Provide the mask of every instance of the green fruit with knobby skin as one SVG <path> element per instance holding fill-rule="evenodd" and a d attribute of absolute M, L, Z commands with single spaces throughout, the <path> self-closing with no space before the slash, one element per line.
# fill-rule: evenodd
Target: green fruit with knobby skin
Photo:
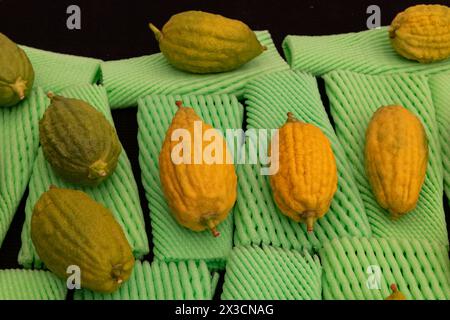
<path fill-rule="evenodd" d="M 149 26 L 158 42 L 161 51 L 169 63 L 178 69 L 192 73 L 203 74 L 226 72 L 236 69 L 263 53 L 267 48 L 259 42 L 255 34 L 246 24 L 241 21 L 224 17 L 220 15 L 199 11 L 187 11 L 173 15 L 161 30 L 150 23 Z"/>
<path fill-rule="evenodd" d="M 135 260 L 130 246 L 121 227 L 107 208 L 90 198 L 86 193 L 76 190 L 62 189 L 51 186 L 49 191 L 45 192 L 37 202 L 34 208 L 31 220 L 31 238 L 38 255 L 47 268 L 61 278 L 65 279 L 72 274 L 67 272 L 70 266 L 75 266 L 79 268 L 80 282 L 81 287 L 100 292 L 114 292 L 129 278 L 133 268 Z"/>
<path fill-rule="evenodd" d="M 34 80 L 34 71 L 30 61 L 25 52 L 6 36 L 0 32 L 0 107 L 10 107 L 17 104 L 28 96 L 33 86 Z"/>
<path fill-rule="evenodd" d="M 111 175 L 116 168 L 122 148 L 115 129 L 109 122 L 102 113 L 86 102 L 81 100 L 67 98 L 49 93 L 51 103 L 39 124 L 40 140 L 45 157 L 52 167 L 61 177 L 70 182 L 81 185 L 90 186 L 97 185 Z"/>

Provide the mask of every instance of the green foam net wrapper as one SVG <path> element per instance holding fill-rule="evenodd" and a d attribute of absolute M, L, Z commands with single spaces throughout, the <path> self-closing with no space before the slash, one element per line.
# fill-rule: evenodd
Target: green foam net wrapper
<path fill-rule="evenodd" d="M 18 207 L 27 187 L 39 146 L 39 121 L 49 103 L 45 94 L 41 88 L 35 88 L 27 98 L 18 105 L 10 108 L 0 108 L 0 247 L 7 232 Z"/>
<path fill-rule="evenodd" d="M 161 261 L 147 262 L 136 261 L 133 271 L 130 277 L 116 292 L 107 294 L 94 292 L 89 290 L 77 290 L 74 295 L 74 300 L 210 300 L 213 298 L 218 279 L 218 273 L 211 273 L 204 262 L 185 261 L 165 263 Z"/>
<path fill-rule="evenodd" d="M 446 300 L 450 299 L 450 265 L 446 248 L 442 245 L 424 240 L 384 238 L 341 238 L 325 243 L 319 254 L 323 269 L 323 298 L 327 300 L 381 300 L 387 298 L 392 292 L 389 285 L 395 284 L 408 300 L 441 299 Z"/>
<path fill-rule="evenodd" d="M 441 74 L 430 77 L 429 83 L 432 92 L 433 100 L 436 111 L 436 119 L 439 130 L 444 173 L 444 189 L 450 204 L 450 73 L 445 74 Z"/>
<path fill-rule="evenodd" d="M 430 64 L 422 64 L 416 61 L 409 60 L 399 55 L 393 48 L 390 42 L 387 26 L 382 28 L 359 32 L 343 34 L 320 36 L 312 36 L 290 35 L 285 38 L 282 46 L 286 57 L 292 69 L 296 69 L 309 72 L 316 76 L 321 75 L 337 70 L 346 70 L 368 74 L 401 73 L 411 73 L 429 75 L 447 71 L 450 71 L 450 59 Z"/>
<path fill-rule="evenodd" d="M 220 237 L 214 238 L 209 231 L 199 232 L 192 231 L 178 224 L 171 214 L 163 193 L 159 176 L 159 169 L 158 158 L 168 128 L 177 109 L 175 101 L 181 100 L 184 106 L 192 107 L 202 120 L 223 132 L 227 129 L 241 129 L 243 118 L 243 107 L 234 96 L 224 95 L 206 95 L 166 96 L 152 95 L 139 100 L 138 110 L 138 117 L 139 131 L 138 138 L 140 153 L 139 159 L 142 172 L 142 179 L 149 205 L 154 249 L 154 256 L 163 261 L 196 260 L 205 260 L 211 268 L 224 268 L 226 258 L 232 246 L 233 221 L 231 212 L 227 219 L 218 226 Z"/>
<path fill-rule="evenodd" d="M 317 220 L 313 233 L 308 234 L 305 225 L 294 221 L 283 215 L 274 202 L 268 176 L 261 173 L 261 166 L 249 163 L 238 165 L 238 179 L 239 189 L 235 215 L 235 221 L 236 229 L 234 238 L 236 245 L 263 244 L 292 249 L 317 249 L 321 247 L 323 242 L 336 237 L 348 235 L 370 236 L 371 232 L 363 204 L 350 166 L 344 151 L 333 130 L 321 101 L 315 77 L 305 73 L 290 71 L 286 71 L 260 77 L 250 82 L 246 87 L 247 129 L 273 129 L 278 128 L 286 122 L 287 112 L 291 112 L 300 120 L 318 126 L 330 140 L 336 159 L 338 171 L 338 189 L 333 199 L 329 212 L 321 219 Z M 247 138 L 247 145 L 251 142 Z"/>
<path fill-rule="evenodd" d="M 50 272 L 38 270 L 29 270 L 9 269 L 7 270 L 0 270 L 0 300 L 62 300 L 66 299 L 67 289 L 64 281 L 58 278 Z"/>
<path fill-rule="evenodd" d="M 294 250 L 290 250 L 268 246 L 259 247 L 253 246 L 238 246 L 233 249 L 227 265 L 223 290 L 221 298 L 227 300 L 320 300 L 322 289 L 321 282 L 322 270 L 319 260 L 317 256 L 312 256 L 306 252 L 301 253 Z"/>
<path fill-rule="evenodd" d="M 21 46 L 29 58 L 33 66 L 35 73 L 35 85 L 43 88 L 45 92 L 51 91 L 59 93 L 61 90 L 75 86 L 90 84 L 94 84 L 100 80 L 100 68 L 101 60 L 90 58 L 52 52 L 29 47 L 25 46 Z"/>
<path fill-rule="evenodd" d="M 288 66 L 278 53 L 268 31 L 256 31 L 256 35 L 263 46 L 264 44 L 268 49 L 259 56 L 237 69 L 229 72 L 210 74 L 193 74 L 178 70 L 171 66 L 161 53 L 123 60 L 109 61 L 101 64 L 103 83 L 106 88 L 112 109 L 136 106 L 138 98 L 152 94 L 161 94 L 165 95 L 174 94 L 233 94 L 241 97 L 246 83 L 256 76 L 274 71 L 287 70 Z"/>
<path fill-rule="evenodd" d="M 444 245 L 448 245 L 448 239 L 442 199 L 443 195 L 443 175 L 442 160 L 440 150 L 438 126 L 427 77 L 404 74 L 376 76 L 371 76 L 345 71 L 336 71 L 325 75 L 326 88 L 335 125 L 337 135 L 343 146 L 360 191 L 374 236 L 387 238 L 393 236 L 406 239 L 428 239 Z M 425 181 L 420 194 L 416 209 L 410 212 L 396 221 L 391 220 L 388 213 L 378 205 L 366 176 L 364 166 L 364 156 L 365 134 L 369 122 L 374 112 L 380 107 L 393 104 L 403 106 L 419 117 L 425 128 L 429 147 L 429 159 Z"/>

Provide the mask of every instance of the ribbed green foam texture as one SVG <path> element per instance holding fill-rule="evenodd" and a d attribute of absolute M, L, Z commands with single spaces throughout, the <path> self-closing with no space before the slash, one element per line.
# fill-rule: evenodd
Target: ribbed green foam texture
<path fill-rule="evenodd" d="M 441 244 L 448 244 L 446 225 L 442 199 L 443 193 L 443 173 L 439 142 L 439 134 L 430 90 L 426 76 L 402 75 L 370 76 L 344 71 L 336 71 L 325 76 L 326 88 L 330 103 L 331 111 L 335 124 L 336 132 L 343 146 L 360 191 L 374 236 L 387 238 L 392 236 L 408 239 L 426 239 L 433 240 Z M 418 116 L 424 125 L 428 139 L 429 149 L 429 159 L 426 177 L 416 209 L 396 221 L 391 220 L 388 213 L 379 206 L 374 197 L 364 169 L 364 156 L 365 134 L 369 122 L 373 114 L 379 107 L 392 104 L 400 104 Z"/>
<path fill-rule="evenodd" d="M 19 255 L 19 263 L 27 267 L 41 267 L 41 263 L 36 253 L 30 237 L 30 225 L 32 213 L 35 204 L 43 193 L 49 189 L 50 185 L 65 188 L 82 190 L 87 193 L 94 199 L 110 209 L 117 221 L 122 227 L 136 257 L 140 257 L 150 252 L 136 183 L 125 150 L 122 150 L 117 167 L 112 176 L 96 187 L 81 187 L 75 184 L 68 183 L 61 179 L 52 169 L 50 165 L 46 160 L 40 147 L 29 186 L 29 193 L 25 210 L 26 218 L 22 233 L 22 245 Z M 108 105 L 106 93 L 103 87 L 95 85 L 85 85 L 63 90 L 61 95 L 86 101 L 103 113 L 112 124 L 112 118 Z"/>
<path fill-rule="evenodd" d="M 312 256 L 305 251 L 303 254 L 297 251 L 267 246 L 260 247 L 252 246 L 238 246 L 233 248 L 231 255 L 227 264 L 224 283 L 221 298 L 227 300 L 320 300 L 322 291 L 321 280 L 321 267 L 320 262 L 317 256 Z"/>
<path fill-rule="evenodd" d="M 136 261 L 132 276 L 116 292 L 109 294 L 98 293 L 87 290 L 76 290 L 74 297 L 75 300 L 210 300 L 213 298 L 218 279 L 218 273 L 211 274 L 207 266 L 204 262 L 196 262 L 192 261 L 186 261 L 165 263 L 160 261 L 151 262 L 153 263 Z"/>
<path fill-rule="evenodd" d="M 390 42 L 387 27 L 354 33 L 332 35 L 326 36 L 302 36 L 290 35 L 286 37 L 283 43 L 283 47 L 286 58 L 292 69 L 297 69 L 309 72 L 315 75 L 322 75 L 335 70 L 346 70 L 363 73 L 372 74 L 410 72 L 425 74 L 433 74 L 445 71 L 450 71 L 450 59 L 430 64 L 423 64 L 404 58 L 396 53 Z"/>
<path fill-rule="evenodd" d="M 244 84 L 250 79 L 260 74 L 282 70 L 286 70 L 290 67 L 280 56 L 275 47 L 268 31 L 257 31 L 256 34 L 260 42 L 268 48 L 264 53 L 238 69 L 229 72 L 203 75 L 193 74 L 178 70 L 171 66 L 161 53 L 123 60 L 103 62 L 101 66 L 103 83 L 107 89 L 109 100 L 112 108 L 122 108 L 136 105 L 138 98 L 152 94 L 234 94 L 242 97 Z"/>
<path fill-rule="evenodd" d="M 369 299 L 379 300 L 384 299 L 391 294 L 389 286 L 395 283 L 408 300 L 439 299 L 450 299 L 450 265 L 446 248 L 438 244 L 414 239 L 354 238 L 341 238 L 325 243 L 323 248 L 319 253 L 323 269 L 323 298 L 340 300 L 344 299 L 355 300 Z M 379 283 L 375 280 L 379 278 Z"/>
<path fill-rule="evenodd" d="M 7 270 L 0 270 L 0 300 L 64 300 L 67 293 L 65 282 L 59 279 L 51 273 L 46 271 L 30 270 L 9 269 Z"/>
<path fill-rule="evenodd" d="M 227 219 L 218 226 L 218 230 L 221 234 L 218 238 L 214 238 L 209 231 L 197 233 L 179 225 L 171 214 L 163 194 L 159 176 L 159 170 L 158 157 L 168 128 L 177 109 L 174 101 L 182 100 L 184 105 L 193 107 L 196 113 L 207 123 L 218 129 L 241 128 L 243 119 L 243 109 L 235 97 L 227 95 L 187 96 L 158 96 L 152 95 L 139 100 L 138 107 L 138 120 L 139 130 L 138 139 L 140 151 L 139 159 L 142 172 L 142 179 L 150 209 L 150 214 L 155 257 L 163 261 L 194 260 L 206 260 L 209 266 L 215 268 L 223 268 L 227 256 L 232 246 L 233 219 L 231 212 Z"/>
<path fill-rule="evenodd" d="M 430 77 L 430 87 L 432 92 L 434 105 L 436 110 L 436 118 L 439 129 L 440 138 L 444 173 L 444 188 L 450 205 L 450 73 L 442 74 Z"/>
<path fill-rule="evenodd" d="M 288 248 L 303 249 L 320 248 L 323 242 L 336 237 L 348 235 L 363 236 L 370 236 L 371 232 L 362 201 L 348 161 L 343 149 L 334 132 L 321 101 L 316 81 L 313 76 L 301 72 L 287 71 L 259 77 L 250 82 L 246 87 L 245 97 L 247 106 L 247 129 L 256 128 L 278 128 L 286 122 L 288 111 L 293 112 L 298 119 L 318 126 L 329 138 L 336 157 L 338 172 L 338 189 L 335 195 L 329 212 L 322 219 L 318 220 L 312 234 L 307 234 L 305 225 L 293 221 L 283 215 L 274 202 L 268 176 L 261 175 L 259 165 L 247 164 L 238 166 L 238 200 L 235 212 L 235 244 L 245 245 L 252 244 L 264 244 Z"/>
<path fill-rule="evenodd" d="M 36 88 L 27 99 L 18 105 L 10 108 L 0 108 L 0 247 L 27 186 L 39 145 L 38 130 L 38 123 L 47 105 L 47 99 L 42 89 Z"/>
<path fill-rule="evenodd" d="M 25 46 L 21 46 L 29 58 L 33 66 L 35 73 L 35 85 L 42 87 L 45 92 L 51 91 L 58 92 L 66 88 L 87 84 L 93 84 L 100 79 L 100 66 L 101 60 L 46 51 Z"/>

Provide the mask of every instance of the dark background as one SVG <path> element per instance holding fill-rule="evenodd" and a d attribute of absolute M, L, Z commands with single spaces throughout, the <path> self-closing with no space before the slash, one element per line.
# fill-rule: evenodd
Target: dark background
<path fill-rule="evenodd" d="M 50 1 L 0 0 L 0 31 L 17 43 L 41 49 L 108 60 L 127 58 L 160 52 L 157 43 L 147 26 L 150 21 L 160 28 L 174 14 L 182 11 L 195 9 L 216 13 L 244 21 L 254 30 L 269 30 L 280 53 L 282 41 L 287 34 L 310 35 L 322 35 L 366 30 L 367 6 L 374 4 L 380 6 L 381 10 L 382 25 L 388 25 L 397 13 L 412 5 L 427 1 L 357 0 L 345 1 L 305 0 L 301 1 L 211 0 L 196 1 L 186 0 L 171 1 L 153 0 L 142 1 L 130 0 L 87 0 L 83 1 L 67 0 Z M 151 239 L 149 212 L 142 185 L 138 157 L 136 108 L 112 111 L 119 136 L 130 159 L 138 186 L 148 235 Z M 20 236 L 24 218 L 24 208 L 27 192 L 17 211 L 12 224 L 0 250 L 0 269 L 9 268 L 18 268 L 17 258 L 21 243 Z M 71 3 L 81 7 L 81 30 L 68 30 L 66 26 L 67 15 L 66 10 Z M 323 82 L 318 80 L 325 107 L 328 108 L 328 101 L 324 93 Z M 444 199 L 448 222 L 449 216 L 448 201 Z M 450 0 L 432 2 L 450 5 Z M 150 254 L 146 259 L 153 259 Z"/>

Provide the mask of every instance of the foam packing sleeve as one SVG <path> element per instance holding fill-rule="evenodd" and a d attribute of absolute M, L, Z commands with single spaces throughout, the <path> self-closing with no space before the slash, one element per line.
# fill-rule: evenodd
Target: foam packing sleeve
<path fill-rule="evenodd" d="M 212 300 L 217 284 L 218 274 L 210 272 L 205 262 L 185 261 L 167 263 L 155 260 L 151 263 L 147 261 L 136 261 L 133 271 L 129 279 L 114 293 L 99 293 L 84 289 L 75 291 L 74 300 Z"/>
<path fill-rule="evenodd" d="M 279 54 L 268 31 L 255 31 L 257 37 L 261 43 L 267 47 L 266 51 L 256 58 L 235 70 L 227 72 L 212 74 L 193 74 L 178 70 L 169 64 L 162 53 L 122 60 L 103 62 L 101 66 L 103 84 L 107 90 L 109 100 L 112 108 L 123 108 L 137 105 L 138 98 L 152 94 L 159 94 L 163 95 L 178 94 L 182 95 L 187 94 L 232 94 L 242 98 L 244 85 L 251 79 L 262 74 L 289 69 L 289 67 Z"/>
<path fill-rule="evenodd" d="M 406 296 L 407 300 L 450 300 L 450 263 L 448 257 L 447 249 L 441 244 L 425 240 L 389 238 L 353 238 L 334 239 L 326 243 L 319 253 L 323 269 L 322 285 L 323 289 L 323 299 L 328 300 L 383 300 L 392 293 L 390 288 L 390 284 L 396 284 L 399 290 Z"/>
<path fill-rule="evenodd" d="M 334 196 L 330 209 L 325 216 L 317 221 L 313 233 L 308 234 L 305 225 L 295 222 L 282 214 L 273 199 L 268 175 L 262 175 L 259 161 L 256 165 L 247 161 L 237 167 L 239 189 L 235 215 L 235 232 L 234 241 L 236 245 L 263 244 L 290 249 L 311 250 L 320 248 L 323 242 L 340 236 L 350 235 L 361 236 L 371 236 L 371 231 L 365 209 L 348 161 L 343 148 L 334 131 L 320 98 L 316 80 L 312 75 L 296 71 L 285 71 L 259 77 L 250 82 L 246 87 L 245 100 L 247 113 L 247 129 L 273 129 L 278 128 L 286 122 L 288 112 L 292 112 L 299 120 L 318 126 L 330 140 L 337 164 L 338 174 L 338 189 Z M 247 139 L 247 146 L 251 141 Z"/>
<path fill-rule="evenodd" d="M 224 133 L 226 129 L 238 129 L 242 127 L 243 117 L 243 108 L 235 96 L 225 95 L 189 95 L 177 96 L 152 95 L 139 100 L 138 111 L 138 121 L 139 129 L 138 138 L 140 155 L 139 160 L 142 172 L 142 180 L 149 205 L 152 233 L 153 252 L 156 258 L 167 262 L 185 260 L 205 260 L 210 268 L 217 269 L 223 269 L 229 252 L 232 246 L 233 220 L 233 210 L 226 219 L 217 228 L 221 235 L 215 239 L 209 231 L 194 232 L 178 224 L 172 216 L 164 196 L 159 176 L 159 154 L 168 128 L 177 109 L 175 100 L 181 100 L 184 106 L 193 107 L 196 113 L 207 123 L 220 130 Z"/>
<path fill-rule="evenodd" d="M 382 28 L 358 32 L 332 35 L 318 36 L 288 35 L 284 40 L 282 46 L 287 60 L 292 69 L 309 72 L 316 76 L 320 76 L 335 70 L 345 70 L 374 75 L 378 74 L 411 73 L 429 75 L 450 71 L 450 59 L 428 64 L 423 64 L 416 61 L 409 60 L 399 55 L 392 46 L 389 39 L 388 27 L 380 27 Z"/>
<path fill-rule="evenodd" d="M 387 238 L 391 236 L 407 239 L 425 239 L 432 240 L 444 245 L 448 245 L 448 240 L 443 203 L 443 169 L 438 126 L 427 76 L 405 74 L 372 76 L 346 71 L 335 71 L 324 76 L 327 94 L 329 98 L 331 113 L 334 120 L 337 135 L 351 164 L 351 168 L 362 197 L 374 236 Z M 429 149 L 429 157 L 425 181 L 422 187 L 416 209 L 396 221 L 391 220 L 388 212 L 381 208 L 376 201 L 365 173 L 364 160 L 365 133 L 369 122 L 373 114 L 380 106 L 393 105 L 401 105 L 419 117 L 424 126 L 428 141 Z"/>

